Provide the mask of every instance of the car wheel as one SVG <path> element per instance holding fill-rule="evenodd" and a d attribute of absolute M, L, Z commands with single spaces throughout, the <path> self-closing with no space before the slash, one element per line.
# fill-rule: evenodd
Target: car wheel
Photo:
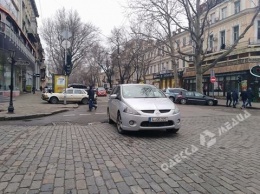
<path fill-rule="evenodd" d="M 206 103 L 210 106 L 211 106 L 215 103 L 211 100 L 210 100 Z"/>
<path fill-rule="evenodd" d="M 88 99 L 87 98 L 83 98 L 81 102 L 83 103 L 81 104 L 87 105 L 88 103 Z"/>
<path fill-rule="evenodd" d="M 50 102 L 52 104 L 57 104 L 58 102 L 58 98 L 56 97 L 51 97 Z"/>
<path fill-rule="evenodd" d="M 174 97 L 169 97 L 169 98 L 173 103 L 175 101 Z"/>
<path fill-rule="evenodd" d="M 185 100 L 187 99 L 181 99 L 180 103 L 184 105 L 184 103 L 185 105 L 187 101 Z"/>
<path fill-rule="evenodd" d="M 114 123 L 112 119 L 110 117 L 109 109 L 107 109 L 108 122 L 109 124 L 113 124 Z"/>
<path fill-rule="evenodd" d="M 166 129 L 166 132 L 169 133 L 176 133 L 180 130 L 178 129 Z"/>
<path fill-rule="evenodd" d="M 117 124 L 117 129 L 118 133 L 123 134 L 124 132 L 125 131 L 121 128 L 122 120 L 120 113 L 118 113 L 117 117 L 117 121 L 116 126 Z"/>

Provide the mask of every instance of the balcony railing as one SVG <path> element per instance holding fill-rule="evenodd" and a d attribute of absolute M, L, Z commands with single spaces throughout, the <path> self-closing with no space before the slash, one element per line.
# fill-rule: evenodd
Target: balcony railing
<path fill-rule="evenodd" d="M 22 52 L 32 61 L 35 61 L 35 58 L 33 54 L 33 49 L 31 49 L 26 45 L 24 43 L 20 38 L 9 26 L 3 22 L 0 22 L 0 33 L 4 33 L 5 35 L 5 37 L 9 37 L 10 41 L 12 41 L 21 51 Z"/>

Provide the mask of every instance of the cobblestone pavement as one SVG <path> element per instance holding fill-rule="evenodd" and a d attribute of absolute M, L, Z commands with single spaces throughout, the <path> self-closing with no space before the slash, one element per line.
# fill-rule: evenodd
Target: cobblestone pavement
<path fill-rule="evenodd" d="M 40 193 L 44 194 L 51 193 L 59 194 L 72 193 L 84 194 L 91 193 L 110 193 L 133 194 L 166 193 L 197 194 L 201 193 L 214 194 L 227 194 L 231 193 L 240 194 L 260 193 L 260 170 L 259 165 L 260 157 L 259 153 L 260 147 L 259 138 L 260 134 L 258 117 L 250 116 L 229 130 L 222 130 L 221 136 L 218 129 L 222 126 L 227 126 L 227 122 L 233 122 L 235 115 L 219 115 L 206 117 L 187 117 L 183 118 L 182 128 L 178 134 L 170 135 L 164 132 L 147 132 L 129 133 L 120 136 L 116 131 L 115 126 L 104 123 L 100 124 L 83 126 L 77 125 L 35 126 L 31 127 L 15 126 L 0 126 L 0 193 Z M 215 144 L 208 148 L 200 144 L 201 135 L 206 129 L 215 135 Z M 163 163 L 168 164 L 168 170 L 163 171 L 161 167 Z M 186 157 L 177 158 L 184 152 Z"/>

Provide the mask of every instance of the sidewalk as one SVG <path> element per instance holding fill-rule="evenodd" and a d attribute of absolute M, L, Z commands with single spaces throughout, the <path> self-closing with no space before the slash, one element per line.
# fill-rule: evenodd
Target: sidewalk
<path fill-rule="evenodd" d="M 41 99 L 41 93 L 42 92 L 38 91 L 35 94 L 31 93 L 26 93 L 22 94 L 19 96 L 14 98 L 13 103 L 14 109 L 14 113 L 12 114 L 8 113 L 8 110 L 9 102 L 5 102 L 1 103 L 0 101 L 0 121 L 3 120 L 15 120 L 33 118 L 46 116 L 57 113 L 67 111 L 71 109 L 79 107 L 78 106 L 78 104 L 72 103 L 74 104 L 70 103 L 65 105 L 61 103 L 59 104 L 51 104 Z"/>
<path fill-rule="evenodd" d="M 252 107 L 247 107 L 247 109 L 259 109 L 260 111 L 260 103 L 258 102 L 252 102 L 251 105 L 252 103 Z M 221 106 L 226 106 L 226 100 L 224 99 L 218 99 L 218 105 Z M 236 107 L 236 108 L 240 108 L 242 106 L 243 102 L 240 100 L 239 99 L 239 103 Z"/>

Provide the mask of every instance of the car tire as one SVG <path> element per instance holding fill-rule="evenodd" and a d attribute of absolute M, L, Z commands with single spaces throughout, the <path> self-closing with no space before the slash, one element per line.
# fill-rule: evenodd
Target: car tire
<path fill-rule="evenodd" d="M 87 105 L 88 103 L 88 99 L 87 98 L 83 98 L 81 102 L 82 104 Z"/>
<path fill-rule="evenodd" d="M 210 106 L 213 106 L 214 102 L 211 100 L 210 100 L 206 103 Z"/>
<path fill-rule="evenodd" d="M 109 124 L 113 124 L 114 123 L 112 119 L 110 117 L 109 109 L 107 110 L 108 122 Z"/>
<path fill-rule="evenodd" d="M 57 104 L 58 102 L 59 101 L 57 97 L 51 97 L 50 102 L 52 104 Z"/>
<path fill-rule="evenodd" d="M 124 132 L 125 131 L 121 128 L 122 120 L 120 113 L 119 114 L 118 112 L 116 125 L 118 133 L 123 134 Z"/>
<path fill-rule="evenodd" d="M 186 99 L 182 99 L 181 98 L 180 103 L 184 105 L 185 104 L 187 103 Z"/>
<path fill-rule="evenodd" d="M 178 129 L 174 129 L 176 128 L 172 129 L 166 129 L 166 132 L 169 133 L 176 133 L 180 130 Z"/>
<path fill-rule="evenodd" d="M 173 97 L 169 97 L 169 98 L 173 103 L 175 100 L 175 98 Z"/>

